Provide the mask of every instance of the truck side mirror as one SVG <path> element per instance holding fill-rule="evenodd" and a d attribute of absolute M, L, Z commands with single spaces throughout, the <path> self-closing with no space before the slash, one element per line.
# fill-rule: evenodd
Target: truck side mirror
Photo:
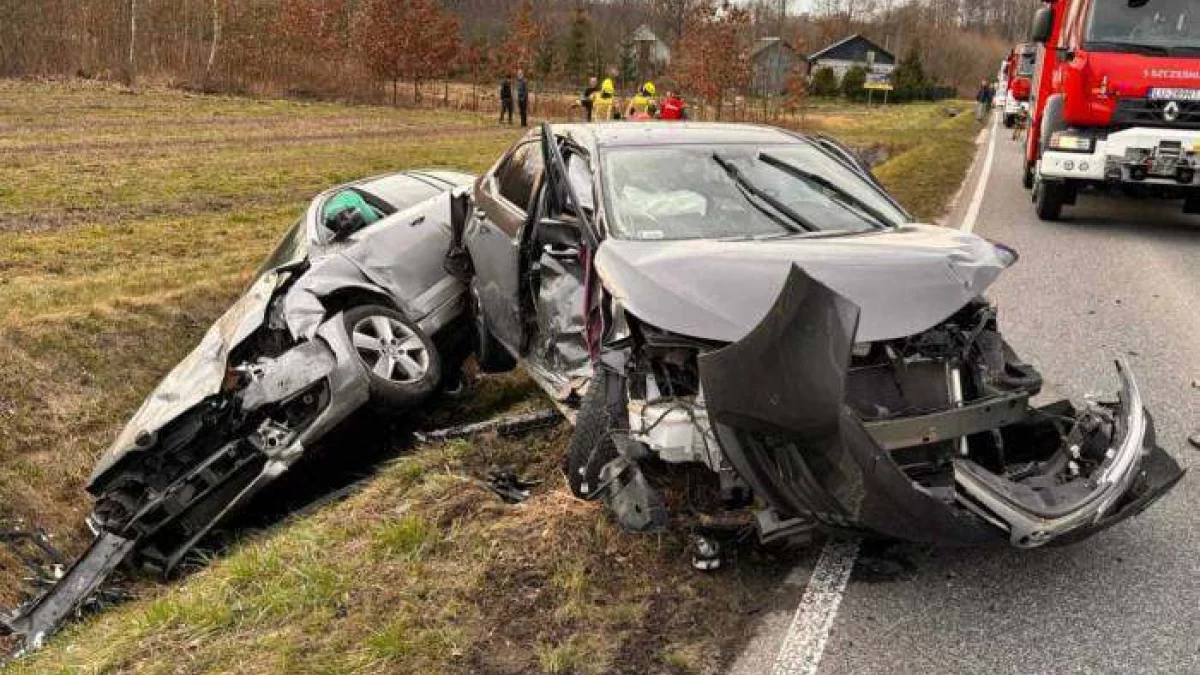
<path fill-rule="evenodd" d="M 1048 42 L 1052 36 L 1053 30 L 1054 15 L 1051 8 L 1046 7 L 1039 10 L 1036 14 L 1033 23 L 1031 34 L 1031 41 L 1044 44 Z"/>

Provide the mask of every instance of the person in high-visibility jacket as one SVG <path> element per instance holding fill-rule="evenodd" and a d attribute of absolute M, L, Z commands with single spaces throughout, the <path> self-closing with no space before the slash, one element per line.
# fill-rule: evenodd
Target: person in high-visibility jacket
<path fill-rule="evenodd" d="M 612 120 L 616 101 L 615 94 L 615 87 L 611 78 L 606 78 L 599 89 L 592 93 L 592 119 L 598 122 L 606 122 Z"/>
<path fill-rule="evenodd" d="M 646 82 L 638 93 L 631 99 L 626 112 L 627 119 L 650 119 L 657 113 L 657 104 L 654 97 L 656 92 L 653 82 Z"/>

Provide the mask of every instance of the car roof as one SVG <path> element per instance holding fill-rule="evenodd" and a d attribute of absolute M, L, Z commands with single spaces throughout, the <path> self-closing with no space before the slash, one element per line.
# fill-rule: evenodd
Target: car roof
<path fill-rule="evenodd" d="M 556 133 L 567 136 L 586 147 L 599 148 L 664 145 L 745 144 L 772 143 L 796 143 L 798 139 L 796 135 L 781 129 L 764 126 L 743 124 L 690 122 L 612 122 L 596 124 L 570 124 L 554 126 Z"/>

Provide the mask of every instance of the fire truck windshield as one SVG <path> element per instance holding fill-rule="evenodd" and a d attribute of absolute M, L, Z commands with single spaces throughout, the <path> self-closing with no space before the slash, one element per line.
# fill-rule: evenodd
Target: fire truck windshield
<path fill-rule="evenodd" d="M 1139 7 L 1130 6 L 1129 0 L 1094 0 L 1088 22 L 1085 42 L 1088 51 L 1125 51 L 1155 55 L 1200 55 L 1200 8 L 1194 0 L 1150 0 Z"/>

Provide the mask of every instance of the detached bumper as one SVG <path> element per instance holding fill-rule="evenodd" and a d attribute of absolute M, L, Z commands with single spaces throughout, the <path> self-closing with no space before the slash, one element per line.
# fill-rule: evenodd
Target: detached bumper
<path fill-rule="evenodd" d="M 783 517 L 812 520 L 827 528 L 915 542 L 966 545 L 1008 541 L 1020 547 L 1076 541 L 1140 511 L 1168 491 L 1183 474 L 1177 464 L 1154 444 L 1153 431 L 1136 384 L 1123 363 L 1121 405 L 1110 414 L 1114 428 L 1104 461 L 1091 474 L 1090 484 L 1077 477 L 1065 491 L 1051 484 L 1013 483 L 964 459 L 955 459 L 951 493 L 924 488 L 907 475 L 846 404 L 846 381 L 858 322 L 859 308 L 795 267 L 784 289 L 766 318 L 744 340 L 701 357 L 700 369 L 710 417 L 723 453 L 758 496 Z M 1051 428 L 1049 452 L 1062 452 L 1058 433 Z"/>

